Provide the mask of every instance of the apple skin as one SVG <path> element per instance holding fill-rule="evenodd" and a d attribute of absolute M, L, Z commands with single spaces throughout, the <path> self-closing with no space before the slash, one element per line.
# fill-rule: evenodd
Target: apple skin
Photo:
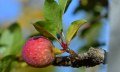
<path fill-rule="evenodd" d="M 31 66 L 40 68 L 48 66 L 54 61 L 54 56 L 53 47 L 54 47 L 51 41 L 49 40 L 45 37 L 41 36 L 36 36 L 38 37 L 33 37 L 27 40 L 27 41 L 23 47 L 22 52 L 22 56 L 24 61 Z"/>

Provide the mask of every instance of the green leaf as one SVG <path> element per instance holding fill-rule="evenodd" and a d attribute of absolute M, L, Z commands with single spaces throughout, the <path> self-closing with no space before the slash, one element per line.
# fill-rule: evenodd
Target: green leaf
<path fill-rule="evenodd" d="M 53 25 L 49 25 L 51 24 L 45 21 L 39 21 L 33 24 L 37 31 L 39 31 L 41 35 L 42 35 L 49 38 L 53 38 L 57 39 L 56 36 L 56 32 L 57 34 L 56 30 L 57 32 L 56 28 L 53 27 Z"/>
<path fill-rule="evenodd" d="M 10 72 L 11 68 L 11 65 L 15 58 L 16 57 L 12 55 L 8 55 L 10 56 L 7 56 L 3 58 L 2 59 L 0 62 L 0 72 Z"/>
<path fill-rule="evenodd" d="M 13 41 L 11 49 L 11 54 L 16 54 L 14 55 L 19 54 L 21 53 L 22 46 L 25 40 L 23 39 L 21 29 L 19 25 L 17 24 L 19 23 L 15 23 L 13 24 L 8 28 L 13 36 L 14 40 L 13 38 Z"/>
<path fill-rule="evenodd" d="M 61 50 L 58 48 L 53 47 L 53 51 L 55 55 L 62 54 L 63 53 L 62 50 Z"/>
<path fill-rule="evenodd" d="M 67 31 L 66 38 L 67 44 L 71 43 L 70 42 L 76 34 L 80 27 L 88 21 L 84 20 L 78 20 L 73 22 L 72 23 L 70 27 L 69 27 Z"/>
<path fill-rule="evenodd" d="M 2 55 L 2 57 L 12 54 L 13 56 L 13 54 L 16 55 L 20 55 L 23 43 L 24 43 L 24 40 L 22 36 L 21 30 L 17 23 L 13 23 L 15 24 L 12 24 L 9 28 L 4 30 L 1 35 L 0 39 L 0 43 L 1 47 L 0 48 L 0 52 Z"/>
<path fill-rule="evenodd" d="M 0 44 L 7 45 L 9 48 L 11 46 L 13 38 L 12 35 L 9 30 L 4 30 L 1 36 L 0 40 Z"/>
<path fill-rule="evenodd" d="M 10 54 L 11 49 L 10 49 L 12 46 L 13 40 L 13 36 L 8 29 L 7 29 L 3 31 L 0 38 L 0 44 L 2 45 L 6 45 L 1 47 L 0 48 L 0 53 L 2 57 L 3 57 Z"/>
<path fill-rule="evenodd" d="M 61 8 L 63 15 L 65 13 L 72 0 L 59 0 L 59 4 Z"/>
<path fill-rule="evenodd" d="M 47 22 L 50 22 L 45 26 L 53 26 L 51 27 L 55 28 L 56 32 L 60 32 L 62 28 L 62 12 L 60 6 L 55 2 L 57 1 L 51 0 L 45 0 L 44 9 L 44 16 Z"/>

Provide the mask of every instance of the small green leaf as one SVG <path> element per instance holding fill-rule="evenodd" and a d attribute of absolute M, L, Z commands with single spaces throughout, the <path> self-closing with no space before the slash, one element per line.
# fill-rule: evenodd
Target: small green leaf
<path fill-rule="evenodd" d="M 15 58 L 15 56 L 11 55 L 7 56 L 6 56 L 3 58 L 2 59 L 0 62 L 0 72 L 10 72 L 11 68 L 11 65 Z"/>
<path fill-rule="evenodd" d="M 45 21 L 39 21 L 33 24 L 37 31 L 39 31 L 41 35 L 42 35 L 49 38 L 53 38 L 57 39 L 56 36 L 57 31 L 56 33 L 57 30 L 51 25 L 49 25 L 51 24 Z"/>
<path fill-rule="evenodd" d="M 70 27 L 69 27 L 67 32 L 66 37 L 67 44 L 71 43 L 70 42 L 76 34 L 80 27 L 88 21 L 84 20 L 78 20 L 73 22 L 72 23 Z"/>
<path fill-rule="evenodd" d="M 53 46 L 53 51 L 55 55 L 62 54 L 63 53 L 62 50 L 58 49 L 60 48 L 54 48 Z"/>
<path fill-rule="evenodd" d="M 64 13 L 65 13 L 72 0 L 59 0 L 59 4 L 61 8 L 63 14 Z"/>
<path fill-rule="evenodd" d="M 46 25 L 51 26 L 52 24 L 53 27 L 51 28 L 56 28 L 54 29 L 58 32 L 60 32 L 62 28 L 62 13 L 61 9 L 57 3 L 55 2 L 57 1 L 51 0 L 45 0 L 44 9 L 44 16 L 47 22 L 51 23 Z"/>

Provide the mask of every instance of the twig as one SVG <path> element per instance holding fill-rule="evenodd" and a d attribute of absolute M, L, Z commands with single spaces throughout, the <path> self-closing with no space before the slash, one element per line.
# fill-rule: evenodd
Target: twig
<path fill-rule="evenodd" d="M 84 66 L 87 67 L 92 67 L 100 64 L 106 62 L 104 61 L 105 59 L 105 51 L 102 49 L 95 48 L 97 49 L 93 48 L 90 48 L 88 51 L 88 52 L 80 54 L 79 54 L 76 56 L 70 56 L 72 55 L 68 56 L 56 57 L 52 64 L 52 65 L 57 66 L 70 66 L 76 68 Z"/>

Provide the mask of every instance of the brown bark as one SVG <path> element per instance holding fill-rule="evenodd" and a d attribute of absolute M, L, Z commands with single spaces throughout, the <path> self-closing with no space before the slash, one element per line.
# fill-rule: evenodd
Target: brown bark
<path fill-rule="evenodd" d="M 92 67 L 98 65 L 102 63 L 105 63 L 106 58 L 105 60 L 106 52 L 102 49 L 95 48 L 97 49 L 93 48 L 91 48 L 87 51 L 89 52 L 79 54 L 74 56 L 75 55 L 65 56 L 60 57 L 62 56 L 58 57 L 56 57 L 52 64 L 52 65 L 57 66 L 69 66 L 77 68 L 80 67 L 84 66 L 87 67 Z"/>

